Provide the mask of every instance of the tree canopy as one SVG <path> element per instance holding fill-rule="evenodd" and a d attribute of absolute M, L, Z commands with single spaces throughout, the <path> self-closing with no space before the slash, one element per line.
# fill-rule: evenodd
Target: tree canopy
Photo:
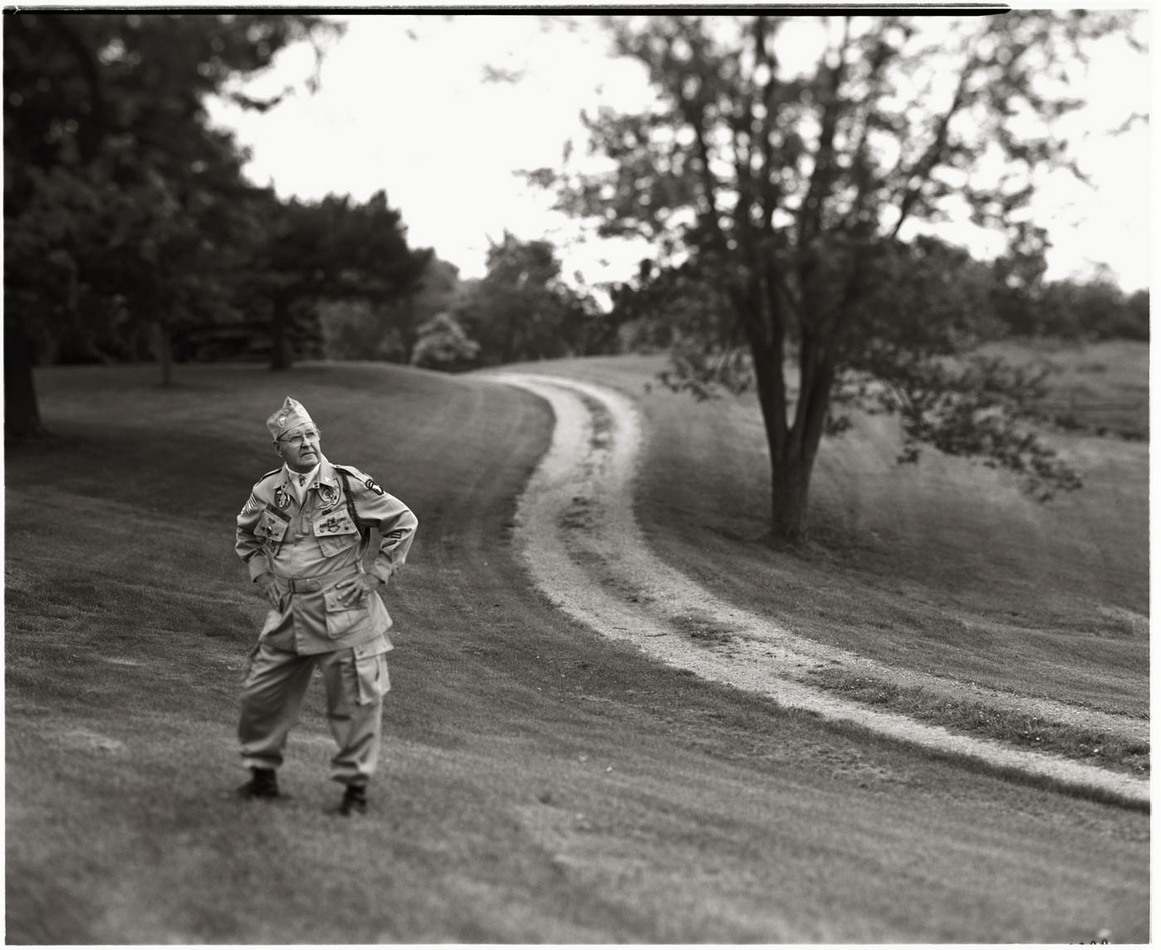
<path fill-rule="evenodd" d="M 681 322 L 670 383 L 705 393 L 717 383 L 757 386 L 771 458 L 771 528 L 775 539 L 804 538 L 809 485 L 821 435 L 843 427 L 842 404 L 857 404 L 901 413 L 906 441 L 901 457 L 912 458 L 923 442 L 955 454 L 979 456 L 1021 474 L 1043 495 L 1078 484 L 1076 474 L 1041 443 L 1027 423 L 1038 380 L 989 360 L 962 359 L 989 329 L 974 318 L 990 277 L 945 242 L 923 237 L 923 225 L 957 213 L 1007 238 L 1006 285 L 1016 289 L 1040 279 L 1046 235 L 1027 214 L 1035 172 L 1044 165 L 1071 165 L 1068 145 L 1053 134 L 1053 121 L 1079 106 L 1074 74 L 1092 40 L 1121 31 L 1125 20 L 1115 15 L 1013 11 L 1002 15 L 956 18 L 889 16 L 621 16 L 606 18 L 616 52 L 641 63 L 656 95 L 653 105 L 633 114 L 605 108 L 584 117 L 599 168 L 538 169 L 529 180 L 557 190 L 561 209 L 598 221 L 601 234 L 645 236 L 658 248 L 658 257 L 618 292 L 622 305 L 672 307 Z"/>
<path fill-rule="evenodd" d="M 316 306 L 321 299 L 363 299 L 377 304 L 413 293 L 432 252 L 409 248 L 400 211 L 390 208 L 382 191 L 363 203 L 332 195 L 320 202 L 286 201 L 246 180 L 242 172 L 247 156 L 227 131 L 211 126 L 204 103 L 209 95 L 227 96 L 252 109 L 271 109 L 286 92 L 267 100 L 246 96 L 237 80 L 268 68 L 281 48 L 297 43 L 321 44 L 342 29 L 321 16 L 297 14 L 20 11 L 4 16 L 5 216 L 5 353 L 6 437 L 17 440 L 40 431 L 31 367 L 39 356 L 79 360 L 159 358 L 167 379 L 170 354 L 261 349 L 254 339 L 263 336 L 274 368 L 289 365 L 294 341 L 318 337 Z M 316 75 L 298 79 L 308 89 L 318 82 Z"/>
<path fill-rule="evenodd" d="M 524 241 L 506 231 L 501 241 L 492 243 L 487 254 L 487 272 L 484 278 L 464 292 L 455 308 L 454 318 L 480 346 L 479 360 L 485 364 L 506 363 L 521 360 L 536 360 L 595 352 L 605 341 L 602 317 L 591 298 L 566 284 L 561 277 L 561 264 L 555 247 L 547 240 Z"/>
<path fill-rule="evenodd" d="M 372 306 L 415 292 L 432 255 L 431 249 L 410 250 L 400 212 L 388 206 L 385 192 L 379 191 L 364 203 L 353 203 L 349 197 L 329 196 L 319 202 L 306 202 L 295 199 L 273 206 L 260 243 L 250 263 L 250 293 L 268 303 L 272 345 L 272 366 L 278 370 L 290 366 L 295 308 L 306 308 L 313 321 L 319 301 L 360 299 Z"/>

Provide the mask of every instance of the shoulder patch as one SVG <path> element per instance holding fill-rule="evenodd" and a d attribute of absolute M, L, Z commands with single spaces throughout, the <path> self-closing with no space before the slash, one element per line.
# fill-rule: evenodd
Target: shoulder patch
<path fill-rule="evenodd" d="M 334 467 L 340 469 L 349 475 L 367 489 L 379 495 L 386 494 L 384 490 L 376 483 L 372 477 L 354 466 L 346 465 L 335 465 Z"/>

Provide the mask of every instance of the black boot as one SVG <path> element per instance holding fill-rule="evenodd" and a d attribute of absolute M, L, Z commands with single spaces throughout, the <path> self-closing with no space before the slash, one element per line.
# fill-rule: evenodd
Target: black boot
<path fill-rule="evenodd" d="M 352 814 L 365 814 L 368 806 L 366 790 L 366 786 L 351 784 L 346 787 L 342 800 L 332 813 L 348 817 Z"/>
<path fill-rule="evenodd" d="M 280 794 L 275 770 L 266 768 L 251 768 L 252 777 L 250 781 L 238 788 L 237 793 L 240 797 L 248 799 L 271 799 L 278 798 Z"/>

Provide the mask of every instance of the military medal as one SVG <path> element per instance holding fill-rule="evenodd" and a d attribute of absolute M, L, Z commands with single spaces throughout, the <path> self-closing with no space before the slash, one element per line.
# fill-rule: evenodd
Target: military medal
<path fill-rule="evenodd" d="M 274 502 L 276 507 L 281 510 L 289 508 L 291 501 L 290 495 L 281 486 L 275 489 Z"/>

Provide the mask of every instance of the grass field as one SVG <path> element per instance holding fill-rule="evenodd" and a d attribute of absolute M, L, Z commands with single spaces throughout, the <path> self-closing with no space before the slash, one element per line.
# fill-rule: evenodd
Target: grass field
<path fill-rule="evenodd" d="M 392 367 L 346 365 L 272 374 L 246 367 L 179 367 L 177 388 L 158 389 L 154 367 L 43 369 L 37 374 L 51 444 L 6 455 L 6 940 L 11 943 L 745 942 L 1085 942 L 1106 931 L 1119 943 L 1148 939 L 1149 816 L 1030 788 L 800 715 L 652 664 L 564 619 L 529 587 L 508 542 L 514 499 L 546 444 L 552 420 L 542 403 L 506 387 Z M 1082 697 L 1095 685 L 1109 694 L 1090 701 L 1133 711 L 1143 704 L 1147 564 L 1139 565 L 1142 444 L 1070 442 L 1106 468 L 1104 488 L 1045 513 L 983 484 L 976 495 L 996 508 L 939 505 L 939 491 L 964 476 L 921 466 L 903 484 L 855 439 L 820 463 L 819 543 L 803 561 L 761 547 L 764 471 L 748 439 L 753 409 L 742 403 L 697 407 L 655 391 L 645 398 L 649 418 L 696 459 L 721 461 L 715 475 L 678 467 L 663 438 L 651 443 L 640 515 L 657 549 L 713 585 L 747 602 L 766 603 L 808 634 L 1026 690 Z M 338 792 L 324 777 L 330 747 L 317 687 L 293 739 L 282 782 L 294 797 L 273 806 L 235 803 L 227 793 L 242 780 L 232 735 L 244 662 L 264 612 L 232 550 L 232 521 L 252 482 L 275 464 L 261 420 L 289 391 L 313 410 L 329 457 L 362 466 L 419 513 L 421 532 L 389 603 L 398 625 L 387 716 L 385 769 L 369 817 L 347 823 L 321 814 Z M 970 552 L 998 523 L 1025 534 L 1005 544 L 1007 567 Z M 584 368 L 630 385 L 644 364 L 616 361 Z M 1086 508 L 1119 497 L 1123 520 Z M 1068 562 L 1042 565 L 1038 543 Z"/>
<path fill-rule="evenodd" d="M 651 384 L 641 403 L 652 432 L 639 493 L 638 517 L 658 553 L 731 601 L 771 615 L 798 633 L 891 663 L 1008 690 L 1138 716 L 1149 714 L 1149 649 L 1148 442 L 1068 432 L 1053 433 L 1052 441 L 1082 472 L 1085 488 L 1042 505 L 1023 492 L 1014 478 L 970 462 L 928 452 L 913 467 L 894 464 L 899 442 L 889 418 L 863 418 L 843 437 L 824 440 L 813 481 L 811 519 L 813 543 L 799 555 L 771 550 L 765 543 L 770 492 L 767 455 L 755 399 L 731 397 L 699 404 Z M 1147 386 L 1147 347 L 1124 343 L 1100 346 L 1088 359 L 1070 350 L 1066 355 L 1106 394 Z M 662 360 L 621 358 L 560 364 L 556 371 L 607 383 L 639 395 Z"/>
<path fill-rule="evenodd" d="M 1147 439 L 1149 431 L 1149 346 L 1143 343 L 1111 340 L 1091 343 L 992 344 L 986 351 L 1020 365 L 1033 363 L 1046 365 L 1052 371 L 1049 377 L 1050 391 L 1045 401 L 1045 408 L 1065 426 L 1136 439 Z"/>

